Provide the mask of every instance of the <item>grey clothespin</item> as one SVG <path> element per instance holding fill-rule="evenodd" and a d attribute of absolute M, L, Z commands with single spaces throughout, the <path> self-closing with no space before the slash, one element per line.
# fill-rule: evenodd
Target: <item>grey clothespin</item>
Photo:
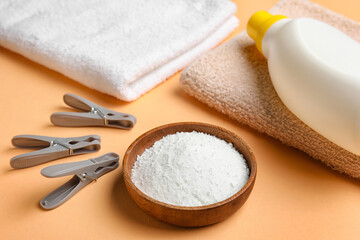
<path fill-rule="evenodd" d="M 52 209 L 58 207 L 69 199 L 79 191 L 93 181 L 96 180 L 103 175 L 115 169 L 119 166 L 119 155 L 115 153 L 108 153 L 99 157 L 83 161 L 55 165 L 44 168 L 41 172 L 43 176 L 51 178 L 65 176 L 75 174 L 70 180 L 46 196 L 40 201 L 40 205 L 45 209 Z"/>
<path fill-rule="evenodd" d="M 107 109 L 81 97 L 69 93 L 64 95 L 64 102 L 68 105 L 74 108 L 85 112 L 86 113 L 70 112 L 58 112 L 51 115 L 51 121 L 54 125 L 59 126 L 73 127 L 84 126 L 101 126 L 118 128 L 127 129 L 131 129 L 136 123 L 136 118 L 132 115 L 118 112 Z"/>
<path fill-rule="evenodd" d="M 96 135 L 89 135 L 80 137 L 64 138 L 49 137 L 45 136 L 31 135 L 19 135 L 12 138 L 12 143 L 15 147 L 41 149 L 33 152 L 23 154 L 13 157 L 10 161 L 10 166 L 17 169 L 21 168 L 25 168 L 33 166 L 44 163 L 49 161 L 74 155 L 89 153 L 98 151 L 100 148 L 100 136 Z"/>

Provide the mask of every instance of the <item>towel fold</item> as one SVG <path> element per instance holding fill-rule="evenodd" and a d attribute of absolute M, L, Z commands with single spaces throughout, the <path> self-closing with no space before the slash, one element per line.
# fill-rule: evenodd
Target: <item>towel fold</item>
<path fill-rule="evenodd" d="M 204 55 L 182 72 L 180 83 L 186 92 L 212 107 L 236 120 L 277 139 L 286 144 L 299 149 L 320 160 L 332 168 L 360 180 L 360 157 L 353 154 L 341 148 L 320 135 L 306 125 L 288 110 L 278 97 L 272 85 L 269 75 L 266 60 L 256 48 L 254 41 L 244 31 L 238 35 L 214 50 Z M 360 42 L 360 23 L 350 20 L 319 5 L 306 0 L 281 0 L 270 10 L 274 14 L 280 14 L 294 18 L 299 17 L 311 17 L 322 21 L 334 26 L 356 40 Z"/>
<path fill-rule="evenodd" d="M 121 0 L 117 1 L 107 0 L 1 0 L 0 5 L 0 45 L 20 54 L 61 73 L 89 87 L 127 101 L 131 101 L 137 98 L 178 71 L 205 51 L 215 46 L 236 28 L 238 21 L 233 15 L 236 10 L 236 5 L 227 0 L 172 0 L 168 1 L 154 0 L 150 1 L 142 0 Z"/>

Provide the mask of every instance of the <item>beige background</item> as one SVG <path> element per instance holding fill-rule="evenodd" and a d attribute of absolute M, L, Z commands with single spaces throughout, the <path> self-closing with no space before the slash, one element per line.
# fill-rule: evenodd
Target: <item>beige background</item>
<path fill-rule="evenodd" d="M 279 142 L 259 133 L 228 118 L 198 102 L 185 94 L 180 88 L 177 74 L 141 98 L 131 103 L 122 102 L 114 98 L 89 89 L 76 82 L 5 49 L 0 48 L 0 102 L 1 106 L 0 173 L 0 239 L 196 239 L 360 239 L 360 183 L 334 171 L 299 151 L 283 145 Z M 177 228 L 160 222 L 149 217 L 137 207 L 127 194 L 122 177 L 121 168 L 100 178 L 98 182 L 91 184 L 62 206 L 52 211 L 43 211 L 39 205 L 40 199 L 66 181 L 68 177 L 48 179 L 39 174 L 42 168 L 55 164 L 82 160 L 112 151 L 119 153 L 122 158 L 127 148 L 133 140 L 146 131 L 163 124 L 180 121 L 196 121 L 209 123 L 221 126 L 233 131 L 245 139 L 252 148 L 258 161 L 258 175 L 253 192 L 248 200 L 241 209 L 224 222 L 208 227 L 192 229 Z M 15 149 L 10 142 L 12 137 L 19 134 L 33 134 L 64 137 L 97 134 L 102 136 L 102 150 L 97 153 L 57 160 L 53 162 L 22 170 L 14 170 L 9 167 L 10 157 L 29 151 L 22 149 Z M 51 125 L 49 118 L 52 112 L 69 110 L 62 101 L 63 94 L 68 92 L 78 94 L 108 108 L 133 114 L 139 119 L 134 129 L 130 131 L 106 128 L 62 128 Z M 241 21 L 240 26 L 230 37 L 243 30 L 250 15 L 256 11 L 269 9 L 277 0 L 237 0 L 237 16 Z M 320 4 L 360 22 L 360 2 L 356 0 L 315 0 Z"/>

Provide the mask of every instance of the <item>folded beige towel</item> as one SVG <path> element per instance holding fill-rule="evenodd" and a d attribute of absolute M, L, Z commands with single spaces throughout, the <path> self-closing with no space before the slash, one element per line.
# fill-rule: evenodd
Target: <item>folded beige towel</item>
<path fill-rule="evenodd" d="M 288 145 L 299 149 L 320 160 L 332 168 L 345 173 L 360 180 L 360 157 L 353 154 L 341 148 L 323 137 L 303 123 L 288 110 L 278 97 L 272 85 L 268 72 L 266 60 L 256 48 L 254 41 L 249 38 L 245 31 L 238 35 L 216 49 L 198 59 L 182 73 L 180 83 L 186 92 L 212 107 L 236 120 L 273 137 Z M 311 17 L 327 23 L 339 29 L 360 42 L 360 23 L 350 20 L 319 5 L 306 0 L 281 0 L 269 11 L 275 14 L 280 14 L 294 18 L 299 17 Z"/>

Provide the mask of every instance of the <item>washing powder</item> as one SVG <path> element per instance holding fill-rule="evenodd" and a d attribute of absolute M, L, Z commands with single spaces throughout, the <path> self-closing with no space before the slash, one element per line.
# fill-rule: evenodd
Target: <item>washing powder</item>
<path fill-rule="evenodd" d="M 155 142 L 153 146 L 145 150 L 142 155 L 138 156 L 132 170 L 131 177 L 134 184 L 145 194 L 159 201 L 173 205 L 184 206 L 204 206 L 222 201 L 230 197 L 240 190 L 246 183 L 249 177 L 249 169 L 243 156 L 234 148 L 232 144 L 208 134 L 192 131 L 194 132 L 179 132 L 175 134 L 168 135 Z"/>

